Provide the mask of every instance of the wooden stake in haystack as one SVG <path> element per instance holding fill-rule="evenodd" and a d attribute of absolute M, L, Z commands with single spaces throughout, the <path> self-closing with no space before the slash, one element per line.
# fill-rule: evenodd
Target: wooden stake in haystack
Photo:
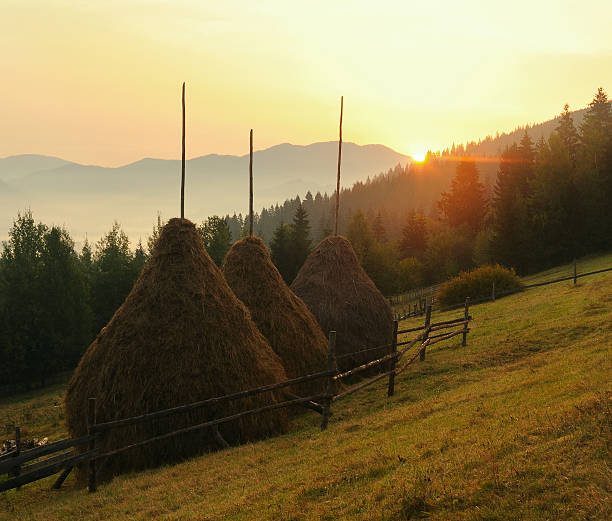
<path fill-rule="evenodd" d="M 251 128 L 250 133 L 250 150 L 249 173 L 249 236 L 253 236 L 253 131 Z"/>
<path fill-rule="evenodd" d="M 339 203 L 340 181 L 341 161 L 342 139 L 342 129 L 343 107 L 343 96 L 341 96 L 341 111 L 340 115 L 339 136 L 338 162 L 337 177 L 336 203 L 335 214 L 335 235 L 338 235 L 338 223 Z"/>
<path fill-rule="evenodd" d="M 184 199 L 185 177 L 185 82 L 183 82 L 182 89 L 182 166 L 181 170 L 182 174 L 181 179 L 181 219 L 184 219 Z"/>

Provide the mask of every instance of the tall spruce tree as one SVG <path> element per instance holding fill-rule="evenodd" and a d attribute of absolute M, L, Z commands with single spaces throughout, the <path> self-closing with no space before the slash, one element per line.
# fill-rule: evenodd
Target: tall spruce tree
<path fill-rule="evenodd" d="M 19 214 L 8 234 L 8 241 L 4 242 L 0 263 L 2 264 L 0 286 L 2 308 L 0 315 L 5 325 L 3 362 L 6 366 L 6 383 L 14 383 L 21 382 L 32 383 L 44 379 L 44 367 L 47 362 L 52 363 L 45 348 L 43 334 L 38 325 L 41 320 L 44 297 L 40 292 L 39 280 L 42 269 L 41 256 L 47 227 L 41 223 L 36 223 L 29 209 L 23 214 Z"/>
<path fill-rule="evenodd" d="M 530 265 L 533 245 L 528 206 L 530 191 L 529 183 L 533 176 L 534 154 L 533 147 L 528 145 L 530 140 L 524 139 L 524 144 L 520 147 L 515 144 L 508 146 L 501 156 L 492 204 L 492 219 L 491 254 L 495 261 L 507 266 L 512 266 L 522 273 L 528 272 Z"/>
<path fill-rule="evenodd" d="M 293 270 L 290 275 L 292 281 L 293 280 L 309 254 L 311 250 L 310 227 L 308 216 L 303 204 L 299 204 L 296 210 L 293 220 L 293 224 L 291 228 L 291 240 L 293 252 Z"/>
<path fill-rule="evenodd" d="M 291 235 L 292 231 L 291 226 L 285 223 L 281 223 L 274 232 L 272 240 L 270 244 L 271 256 L 273 262 L 286 283 L 290 284 L 293 280 L 297 271 L 294 266 Z"/>
<path fill-rule="evenodd" d="M 530 183 L 531 192 L 529 199 L 530 228 L 533 234 L 532 263 L 531 269 L 545 268 L 574 258 L 581 253 L 579 246 L 580 232 L 582 225 L 580 199 L 577 194 L 574 178 L 574 167 L 566 144 L 558 133 L 552 133 L 546 146 L 540 149 L 534 177 Z"/>
<path fill-rule="evenodd" d="M 555 130 L 564 144 L 573 166 L 576 164 L 578 150 L 580 143 L 580 137 L 574 123 L 569 109 L 569 105 L 566 103 L 562 112 L 557 126 Z"/>
<path fill-rule="evenodd" d="M 583 154 L 580 169 L 581 185 L 583 193 L 582 199 L 589 202 L 586 209 L 585 239 L 592 249 L 596 251 L 612 247 L 612 206 L 610 202 L 612 198 L 612 106 L 602 88 L 599 88 L 585 114 L 583 122 L 580 128 Z"/>
<path fill-rule="evenodd" d="M 585 114 L 581 127 L 581 136 L 586 155 L 587 167 L 592 166 L 596 171 L 600 169 L 604 158 L 612 140 L 612 106 L 604 90 L 600 87 L 590 104 Z"/>
<path fill-rule="evenodd" d="M 465 226 L 474 237 L 481 227 L 486 210 L 486 203 L 484 186 L 480 183 L 478 170 L 474 160 L 464 159 L 456 166 L 456 175 L 452 182 L 450 192 L 443 192 L 439 203 L 439 207 L 449 225 L 453 227 Z"/>
<path fill-rule="evenodd" d="M 130 249 L 128 237 L 116 221 L 109 232 L 98 241 L 94 255 L 94 267 L 91 286 L 93 319 L 95 333 L 105 326 L 131 290 L 138 275 L 135 270 L 132 253 Z"/>
<path fill-rule="evenodd" d="M 374 237 L 378 242 L 382 243 L 386 241 L 387 237 L 382 215 L 380 210 L 378 210 L 376 217 L 373 222 L 372 226 L 372 230 Z"/>
<path fill-rule="evenodd" d="M 421 214 L 411 210 L 409 214 L 402 232 L 402 238 L 400 244 L 400 253 L 402 258 L 414 257 L 421 259 L 427 247 L 427 237 L 426 218 Z"/>

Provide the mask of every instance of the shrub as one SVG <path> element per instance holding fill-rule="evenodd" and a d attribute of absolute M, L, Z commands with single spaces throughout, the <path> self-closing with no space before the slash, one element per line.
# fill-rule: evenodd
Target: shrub
<path fill-rule="evenodd" d="M 443 284 L 439 289 L 437 297 L 441 306 L 448 306 L 462 303 L 467 296 L 475 300 L 490 297 L 493 283 L 495 283 L 495 291 L 498 296 L 507 292 L 517 291 L 522 288 L 522 284 L 519 278 L 513 269 L 508 269 L 498 265 L 489 265 L 480 267 L 468 272 L 464 271 L 457 276 Z"/>

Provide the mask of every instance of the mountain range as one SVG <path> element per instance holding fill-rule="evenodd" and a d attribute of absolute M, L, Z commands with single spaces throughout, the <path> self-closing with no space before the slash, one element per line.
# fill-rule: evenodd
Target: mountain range
<path fill-rule="evenodd" d="M 150 234 L 159 212 L 164 220 L 179 214 L 180 161 L 148 158 L 116 168 L 79 164 L 55 157 L 39 155 L 18 155 L 0 159 L 0 240 L 4 239 L 18 212 L 30 207 L 37 220 L 66 227 L 78 243 L 87 235 L 92 242 L 109 230 L 116 219 L 133 242 Z M 254 153 L 254 206 L 256 211 L 299 195 L 303 197 L 308 191 L 332 194 L 335 188 L 338 143 L 334 141 L 301 146 L 284 143 Z M 248 206 L 248 155 L 239 156 L 212 154 L 187 160 L 186 165 L 185 215 L 197 223 L 211 215 L 244 214 Z M 342 148 L 342 187 L 349 187 L 354 183 L 387 171 L 400 163 L 403 167 L 413 159 L 382 145 L 358 145 L 347 141 Z M 523 126 L 512 131 L 466 144 L 462 151 L 468 155 L 498 157 L 506 145 L 520 141 L 525 129 L 535 142 L 541 137 L 547 138 L 557 125 L 558 117 L 542 123 Z M 454 171 L 452 167 L 447 173 L 426 181 L 428 197 L 422 195 L 416 206 L 429 207 L 450 184 Z M 481 167 L 481 177 L 490 187 L 494 183 L 497 165 L 484 163 Z M 585 113 L 584 109 L 572 113 L 575 125 L 579 126 Z M 414 194 L 393 195 L 414 205 Z"/>
<path fill-rule="evenodd" d="M 181 161 L 148 158 L 116 168 L 80 164 L 53 157 L 38 155 L 20 155 L 0 158 L 0 236 L 3 240 L 18 212 L 30 207 L 36 219 L 65 226 L 78 242 L 87 234 L 93 241 L 110 229 L 114 220 L 118 220 L 131 239 L 147 238 L 159 212 L 164 219 L 177 215 L 179 208 Z M 307 191 L 332 193 L 335 187 L 338 143 L 333 141 L 301 146 L 285 143 L 254 153 L 254 206 L 258 210 Z M 240 156 L 211 154 L 186 161 L 185 213 L 191 220 L 200 221 L 211 215 L 244 212 L 248 205 L 248 155 Z M 382 145 L 358 145 L 347 141 L 342 148 L 342 182 L 345 187 L 396 165 L 409 162 L 410 158 Z"/>

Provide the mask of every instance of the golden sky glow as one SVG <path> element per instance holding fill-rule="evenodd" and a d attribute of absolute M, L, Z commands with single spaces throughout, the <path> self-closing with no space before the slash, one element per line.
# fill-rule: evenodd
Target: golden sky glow
<path fill-rule="evenodd" d="M 149 1 L 131 0 L 2 0 L 0 15 L 0 156 L 39 152 L 81 162 L 115 166 L 146 157 L 180 157 L 180 82 L 187 82 L 188 122 L 187 157 L 213 153 L 247 154 L 249 128 L 255 128 L 256 150 L 283 142 L 302 144 L 336 139 L 340 94 L 345 95 L 344 140 L 360 143 L 383 143 L 403 153 L 414 154 L 549 118 L 561 112 L 565 101 L 574 109 L 586 106 L 599 85 L 612 94 L 612 4 L 608 1 L 421 2 L 237 1 L 207 2 L 200 0 Z"/>

